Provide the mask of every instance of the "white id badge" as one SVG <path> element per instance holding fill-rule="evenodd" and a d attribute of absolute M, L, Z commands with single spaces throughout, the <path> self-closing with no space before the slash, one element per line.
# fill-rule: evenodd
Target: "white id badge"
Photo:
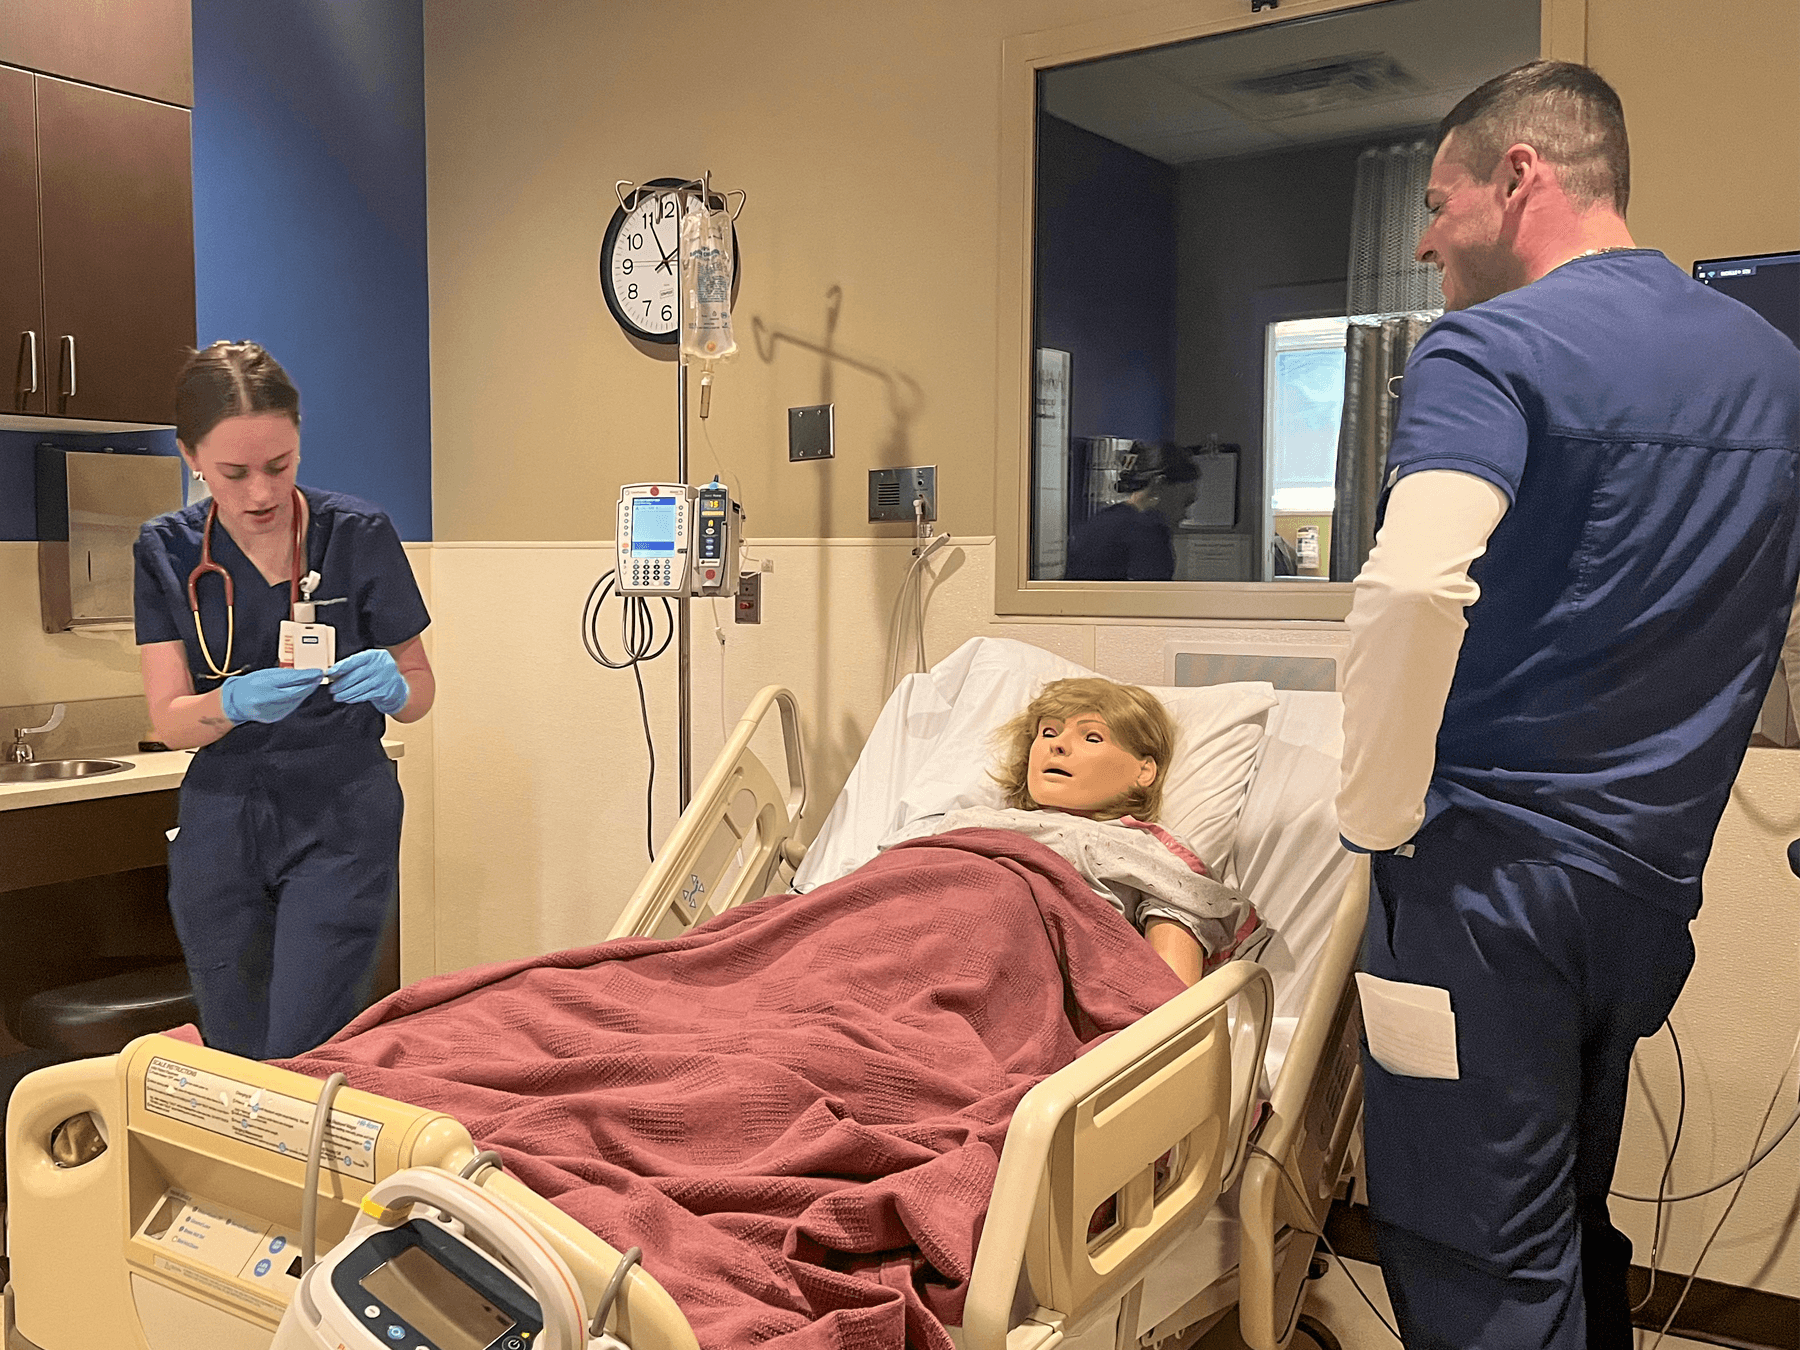
<path fill-rule="evenodd" d="M 335 628 L 329 624 L 305 623 L 285 620 L 280 623 L 279 648 L 279 665 L 285 668 L 325 670 L 335 663 Z"/>

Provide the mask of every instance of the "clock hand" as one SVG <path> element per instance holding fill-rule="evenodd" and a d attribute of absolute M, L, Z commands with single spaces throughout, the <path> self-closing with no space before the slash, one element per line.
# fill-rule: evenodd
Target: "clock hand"
<path fill-rule="evenodd" d="M 656 223 L 654 217 L 650 222 L 650 228 L 654 242 L 661 256 L 661 261 L 655 270 L 669 271 L 672 254 L 664 251 L 660 241 L 660 236 L 656 228 Z"/>

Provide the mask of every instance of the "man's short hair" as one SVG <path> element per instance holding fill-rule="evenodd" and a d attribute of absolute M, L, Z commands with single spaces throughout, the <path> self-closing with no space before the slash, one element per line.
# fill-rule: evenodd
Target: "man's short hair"
<path fill-rule="evenodd" d="M 1504 152 L 1515 144 L 1529 144 L 1544 161 L 1556 167 L 1562 188 L 1579 209 L 1607 201 L 1623 217 L 1629 200 L 1629 150 L 1622 104 L 1615 90 L 1591 68 L 1572 62 L 1537 60 L 1520 66 L 1484 83 L 1461 100 L 1439 124 L 1438 143 L 1457 131 L 1456 157 L 1481 181 L 1490 179 Z"/>

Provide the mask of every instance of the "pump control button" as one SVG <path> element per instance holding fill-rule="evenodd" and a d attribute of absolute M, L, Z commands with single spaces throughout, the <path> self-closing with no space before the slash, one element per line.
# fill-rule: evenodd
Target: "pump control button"
<path fill-rule="evenodd" d="M 372 1304 L 365 1307 L 364 1313 L 366 1318 L 373 1319 L 377 1319 L 381 1314 L 381 1308 L 377 1305 Z"/>
<path fill-rule="evenodd" d="M 397 1342 L 403 1339 L 406 1333 L 404 1328 L 397 1324 L 390 1324 L 386 1329 L 386 1333 L 389 1339 Z"/>

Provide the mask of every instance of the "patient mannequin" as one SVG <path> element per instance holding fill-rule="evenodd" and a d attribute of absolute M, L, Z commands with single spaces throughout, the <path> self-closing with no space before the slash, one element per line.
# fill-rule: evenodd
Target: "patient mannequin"
<path fill-rule="evenodd" d="M 1143 689 L 1095 677 L 1052 681 L 999 735 L 1003 765 L 995 775 L 1010 808 L 1062 812 L 1099 820 L 1154 821 L 1161 808 L 1164 766 L 1172 762 L 1176 740 L 1174 724 L 1162 702 Z M 1143 931 L 1152 948 L 1189 985 L 1202 977 L 1203 949 L 1186 928 L 1168 919 L 1150 918 Z"/>

